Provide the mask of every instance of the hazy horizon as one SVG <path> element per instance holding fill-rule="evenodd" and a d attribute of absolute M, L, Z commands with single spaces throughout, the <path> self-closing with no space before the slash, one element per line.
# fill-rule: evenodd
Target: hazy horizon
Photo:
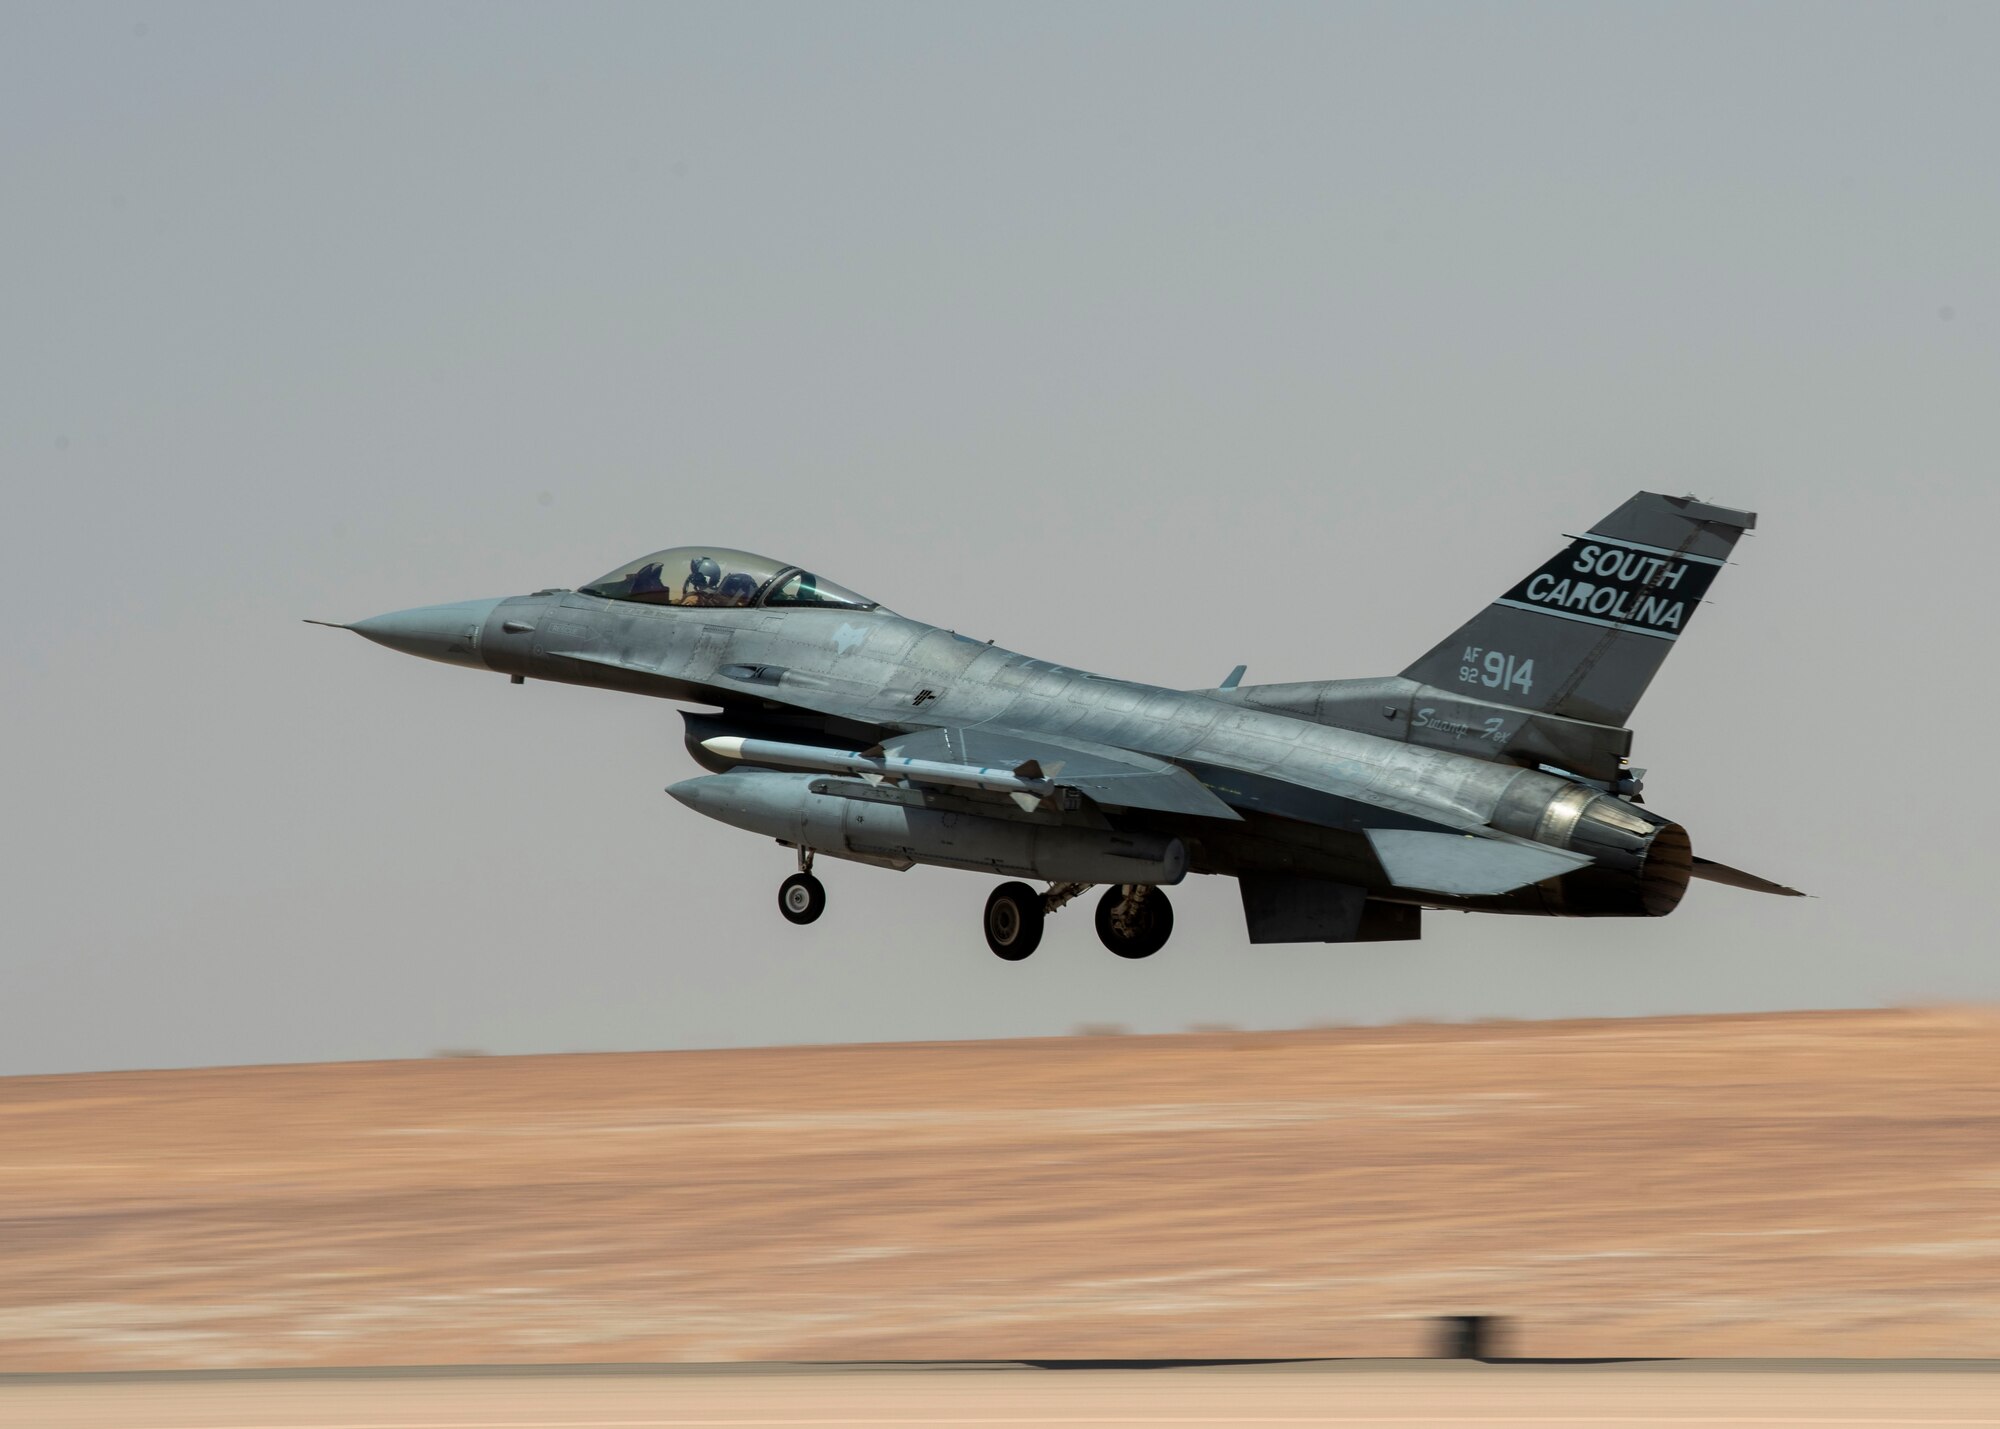
<path fill-rule="evenodd" d="M 342 6 L 12 4 L 0 13 L 0 176 L 13 199 L 0 278 L 7 761 L 0 1073 L 410 1056 L 1047 1035 L 1098 1022 L 1140 1030 L 2000 1001 L 1977 761 L 1954 746 L 2000 686 L 1985 640 L 2000 384 L 2000 188 L 1991 181 L 2000 9 L 1838 5 Z M 795 560 L 909 615 L 1066 663 L 1175 687 L 1392 674 L 1636 489 L 1687 492 L 1761 516 L 1633 719 L 1650 805 L 1689 827 L 1697 851 L 1815 893 L 1786 901 L 1698 883 L 1670 919 L 1581 921 L 1428 915 L 1421 944 L 1250 947 L 1232 882 L 1194 877 L 1175 891 L 1176 939 L 1144 964 L 1112 958 L 1074 905 L 1025 964 L 992 958 L 977 925 L 989 879 L 821 862 L 828 914 L 797 930 L 773 906 L 790 853 L 682 810 L 661 790 L 693 772 L 673 704 L 449 669 L 298 622 L 581 583 L 650 549 L 706 540 Z"/>

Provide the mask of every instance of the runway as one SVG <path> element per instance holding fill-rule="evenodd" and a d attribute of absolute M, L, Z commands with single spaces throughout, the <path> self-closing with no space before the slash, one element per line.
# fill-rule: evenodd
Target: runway
<path fill-rule="evenodd" d="M 0 1376 L 0 1424 L 48 1429 L 665 1429 L 684 1426 L 762 1426 L 803 1429 L 890 1425 L 971 1426 L 1247 1425 L 1412 1426 L 1452 1425 L 1767 1426 L 2000 1426 L 2000 1362 L 1707 1361 L 1555 1365 L 1335 1361 L 1142 1369 L 1039 1370 L 1016 1365 L 565 1367 L 548 1370 L 331 1371 L 305 1375 Z"/>

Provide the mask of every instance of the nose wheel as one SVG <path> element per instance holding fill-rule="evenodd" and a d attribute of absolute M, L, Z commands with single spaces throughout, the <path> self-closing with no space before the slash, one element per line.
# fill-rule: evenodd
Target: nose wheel
<path fill-rule="evenodd" d="M 783 916 L 794 925 L 809 924 L 820 917 L 826 906 L 825 886 L 811 873 L 813 859 L 811 850 L 801 848 L 798 852 L 799 870 L 781 884 L 778 894 L 778 905 Z"/>
<path fill-rule="evenodd" d="M 1173 931 L 1173 914 L 1171 904 L 1163 890 L 1149 885 L 1115 885 L 1107 889 L 1097 905 L 1095 919 L 1096 931 L 1105 947 L 1120 957 L 1134 960 L 1150 957 L 1165 945 Z"/>
<path fill-rule="evenodd" d="M 780 911 L 787 920 L 796 925 L 810 924 L 822 915 L 826 904 L 825 886 L 812 874 L 798 873 L 789 877 L 781 884 L 778 896 Z"/>

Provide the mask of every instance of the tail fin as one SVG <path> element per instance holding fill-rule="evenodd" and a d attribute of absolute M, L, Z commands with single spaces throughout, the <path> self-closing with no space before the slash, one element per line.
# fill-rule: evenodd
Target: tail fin
<path fill-rule="evenodd" d="M 1402 673 L 1420 683 L 1488 700 L 1603 725 L 1623 726 L 1743 532 L 1754 527 L 1756 515 L 1642 491 L 1568 545 Z"/>

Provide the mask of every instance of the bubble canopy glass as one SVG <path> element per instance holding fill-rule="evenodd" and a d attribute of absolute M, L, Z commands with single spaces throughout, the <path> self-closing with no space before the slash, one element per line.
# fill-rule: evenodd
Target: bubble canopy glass
<path fill-rule="evenodd" d="M 682 607 L 812 606 L 863 610 L 876 608 L 877 603 L 800 568 L 748 552 L 721 547 L 690 547 L 661 550 L 629 563 L 581 588 L 582 593 L 613 600 Z"/>

